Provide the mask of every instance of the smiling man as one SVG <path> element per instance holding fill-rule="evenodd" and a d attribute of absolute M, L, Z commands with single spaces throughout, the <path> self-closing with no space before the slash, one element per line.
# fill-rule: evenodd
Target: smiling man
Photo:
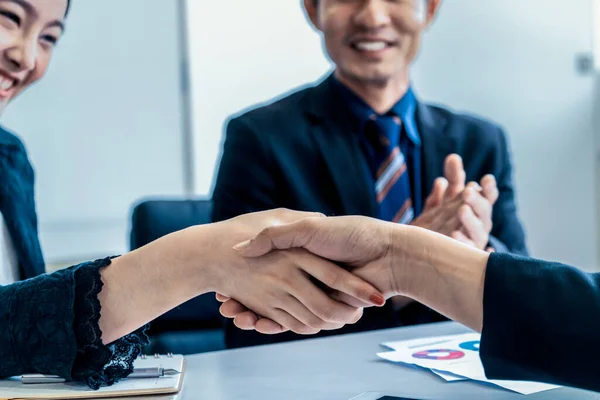
<path fill-rule="evenodd" d="M 423 227 L 451 237 L 471 246 L 490 251 L 526 254 L 525 235 L 517 214 L 513 189 L 511 160 L 505 133 L 493 123 L 420 102 L 411 86 L 410 67 L 418 52 L 423 32 L 431 25 L 439 9 L 442 0 L 304 0 L 304 7 L 311 22 L 322 35 L 326 50 L 335 65 L 335 71 L 321 82 L 233 119 L 228 124 L 223 156 L 213 197 L 214 203 L 213 220 L 219 221 L 249 212 L 280 207 L 321 212 L 327 215 L 361 215 Z M 403 299 L 396 299 L 384 308 L 365 310 L 365 318 L 345 332 L 437 321 L 442 318 L 422 305 Z M 299 338 L 291 334 L 269 337 L 239 331 L 229 325 L 226 342 L 233 347 Z M 289 263 L 300 262 L 293 253 L 288 255 Z"/>

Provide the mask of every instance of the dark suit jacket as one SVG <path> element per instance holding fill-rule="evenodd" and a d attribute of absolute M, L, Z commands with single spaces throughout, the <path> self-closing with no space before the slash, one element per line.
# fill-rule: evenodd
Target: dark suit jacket
<path fill-rule="evenodd" d="M 480 352 L 487 376 L 492 379 L 539 381 L 600 391 L 597 361 L 600 357 L 600 274 L 587 274 L 572 267 L 505 254 L 493 254 L 488 262 L 484 292 L 484 321 Z"/>
<path fill-rule="evenodd" d="M 213 221 L 219 221 L 246 213 L 280 207 L 306 211 L 317 211 L 329 215 L 361 215 L 373 217 L 379 215 L 373 185 L 359 141 L 361 133 L 350 122 L 349 111 L 334 92 L 330 76 L 321 84 L 301 90 L 270 105 L 256 109 L 229 121 L 221 164 L 213 196 Z M 439 107 L 419 103 L 417 109 L 417 122 L 422 141 L 422 187 L 429 191 L 435 178 L 443 176 L 444 158 L 451 153 L 458 153 L 463 157 L 468 180 L 478 181 L 486 174 L 495 174 L 501 195 L 494 208 L 491 244 L 498 250 L 526 254 L 525 235 L 517 215 L 513 189 L 512 166 L 506 136 L 497 125 L 468 116 L 460 115 Z M 416 305 L 401 312 L 401 321 L 396 320 L 390 307 L 366 311 L 362 321 L 347 330 L 379 329 L 404 324 L 436 321 L 442 318 L 422 307 Z M 264 337 L 231 329 L 227 334 L 227 343 L 232 346 L 287 339 L 292 336 Z M 426 198 L 428 192 L 424 192 L 422 198 Z"/>
<path fill-rule="evenodd" d="M 15 250 L 19 264 L 20 278 L 27 279 L 45 273 L 45 264 L 38 236 L 38 227 L 34 191 L 34 171 L 29 161 L 25 147 L 16 136 L 0 127 L 0 211 L 3 216 Z"/>

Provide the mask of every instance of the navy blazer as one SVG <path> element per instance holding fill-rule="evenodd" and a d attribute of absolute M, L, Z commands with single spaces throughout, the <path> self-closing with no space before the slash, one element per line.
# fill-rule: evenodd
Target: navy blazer
<path fill-rule="evenodd" d="M 600 391 L 597 362 L 600 356 L 600 274 L 588 274 L 570 266 L 525 258 L 508 254 L 491 254 L 488 262 L 485 281 L 483 307 L 483 328 L 480 351 L 481 358 L 489 379 L 538 381 Z"/>
<path fill-rule="evenodd" d="M 29 161 L 25 147 L 17 137 L 4 129 L 0 127 L 0 208 L 13 244 L 18 261 L 21 279 L 27 279 L 45 273 L 45 264 L 38 236 L 38 225 L 36 211 L 34 191 L 34 171 Z"/>
<path fill-rule="evenodd" d="M 351 124 L 350 111 L 336 96 L 331 76 L 316 86 L 306 88 L 269 105 L 256 109 L 231 120 L 228 124 L 221 163 L 213 195 L 213 221 L 222 221 L 245 213 L 281 207 L 305 211 L 317 211 L 329 215 L 358 215 L 377 217 L 378 211 L 372 178 L 367 175 L 366 161 L 360 146 L 360 132 Z M 497 179 L 500 195 L 493 212 L 493 226 L 491 243 L 497 251 L 526 254 L 525 234 L 517 215 L 513 185 L 511 158 L 506 136 L 499 127 L 489 122 L 469 116 L 457 114 L 439 107 L 418 102 L 416 118 L 422 141 L 422 199 L 426 198 L 436 178 L 443 176 L 445 156 L 456 153 L 463 157 L 468 181 L 479 181 L 485 174 L 493 174 Z M 422 307 L 412 306 L 402 312 L 400 321 L 396 321 L 390 306 L 382 309 L 366 310 L 364 319 L 348 331 L 386 328 L 392 326 L 435 321 L 442 318 Z M 250 337 L 251 333 L 231 330 L 227 332 L 228 346 L 239 346 L 241 342 L 231 336 Z M 248 344 L 287 339 L 255 336 Z"/>

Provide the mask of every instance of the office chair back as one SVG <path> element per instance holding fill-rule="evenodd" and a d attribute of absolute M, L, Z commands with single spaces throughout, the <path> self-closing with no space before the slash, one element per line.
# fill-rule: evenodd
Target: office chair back
<path fill-rule="evenodd" d="M 213 294 L 206 294 L 197 297 L 166 313 L 151 324 L 151 335 L 158 339 L 152 351 L 180 353 L 188 354 L 223 349 L 224 345 L 222 341 L 222 320 L 218 311 L 219 305 Z M 166 235 L 192 226 L 211 223 L 211 216 L 212 204 L 210 200 L 146 200 L 137 204 L 133 210 L 130 237 L 130 249 L 134 250 Z"/>

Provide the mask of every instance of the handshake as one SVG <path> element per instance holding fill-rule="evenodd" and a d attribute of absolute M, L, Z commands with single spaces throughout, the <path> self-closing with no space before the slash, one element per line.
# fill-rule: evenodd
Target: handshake
<path fill-rule="evenodd" d="M 320 214 L 298 212 L 282 209 L 246 215 L 224 222 L 230 232 L 260 232 L 246 236 L 252 238 L 230 247 L 228 261 L 220 264 L 229 271 L 220 273 L 221 278 L 215 288 L 218 300 L 223 303 L 220 310 L 225 317 L 232 318 L 238 328 L 268 334 L 278 334 L 289 330 L 299 334 L 314 334 L 322 330 L 333 330 L 358 321 L 365 307 L 383 306 L 390 297 L 401 296 L 422 302 L 443 314 L 475 329 L 481 329 L 483 288 L 488 252 L 493 251 L 488 245 L 491 228 L 492 206 L 499 196 L 494 176 L 485 176 L 481 182 L 465 184 L 465 174 L 460 157 L 451 154 L 446 161 L 444 178 L 438 178 L 421 215 L 409 225 L 401 225 L 365 217 L 326 217 Z"/>

